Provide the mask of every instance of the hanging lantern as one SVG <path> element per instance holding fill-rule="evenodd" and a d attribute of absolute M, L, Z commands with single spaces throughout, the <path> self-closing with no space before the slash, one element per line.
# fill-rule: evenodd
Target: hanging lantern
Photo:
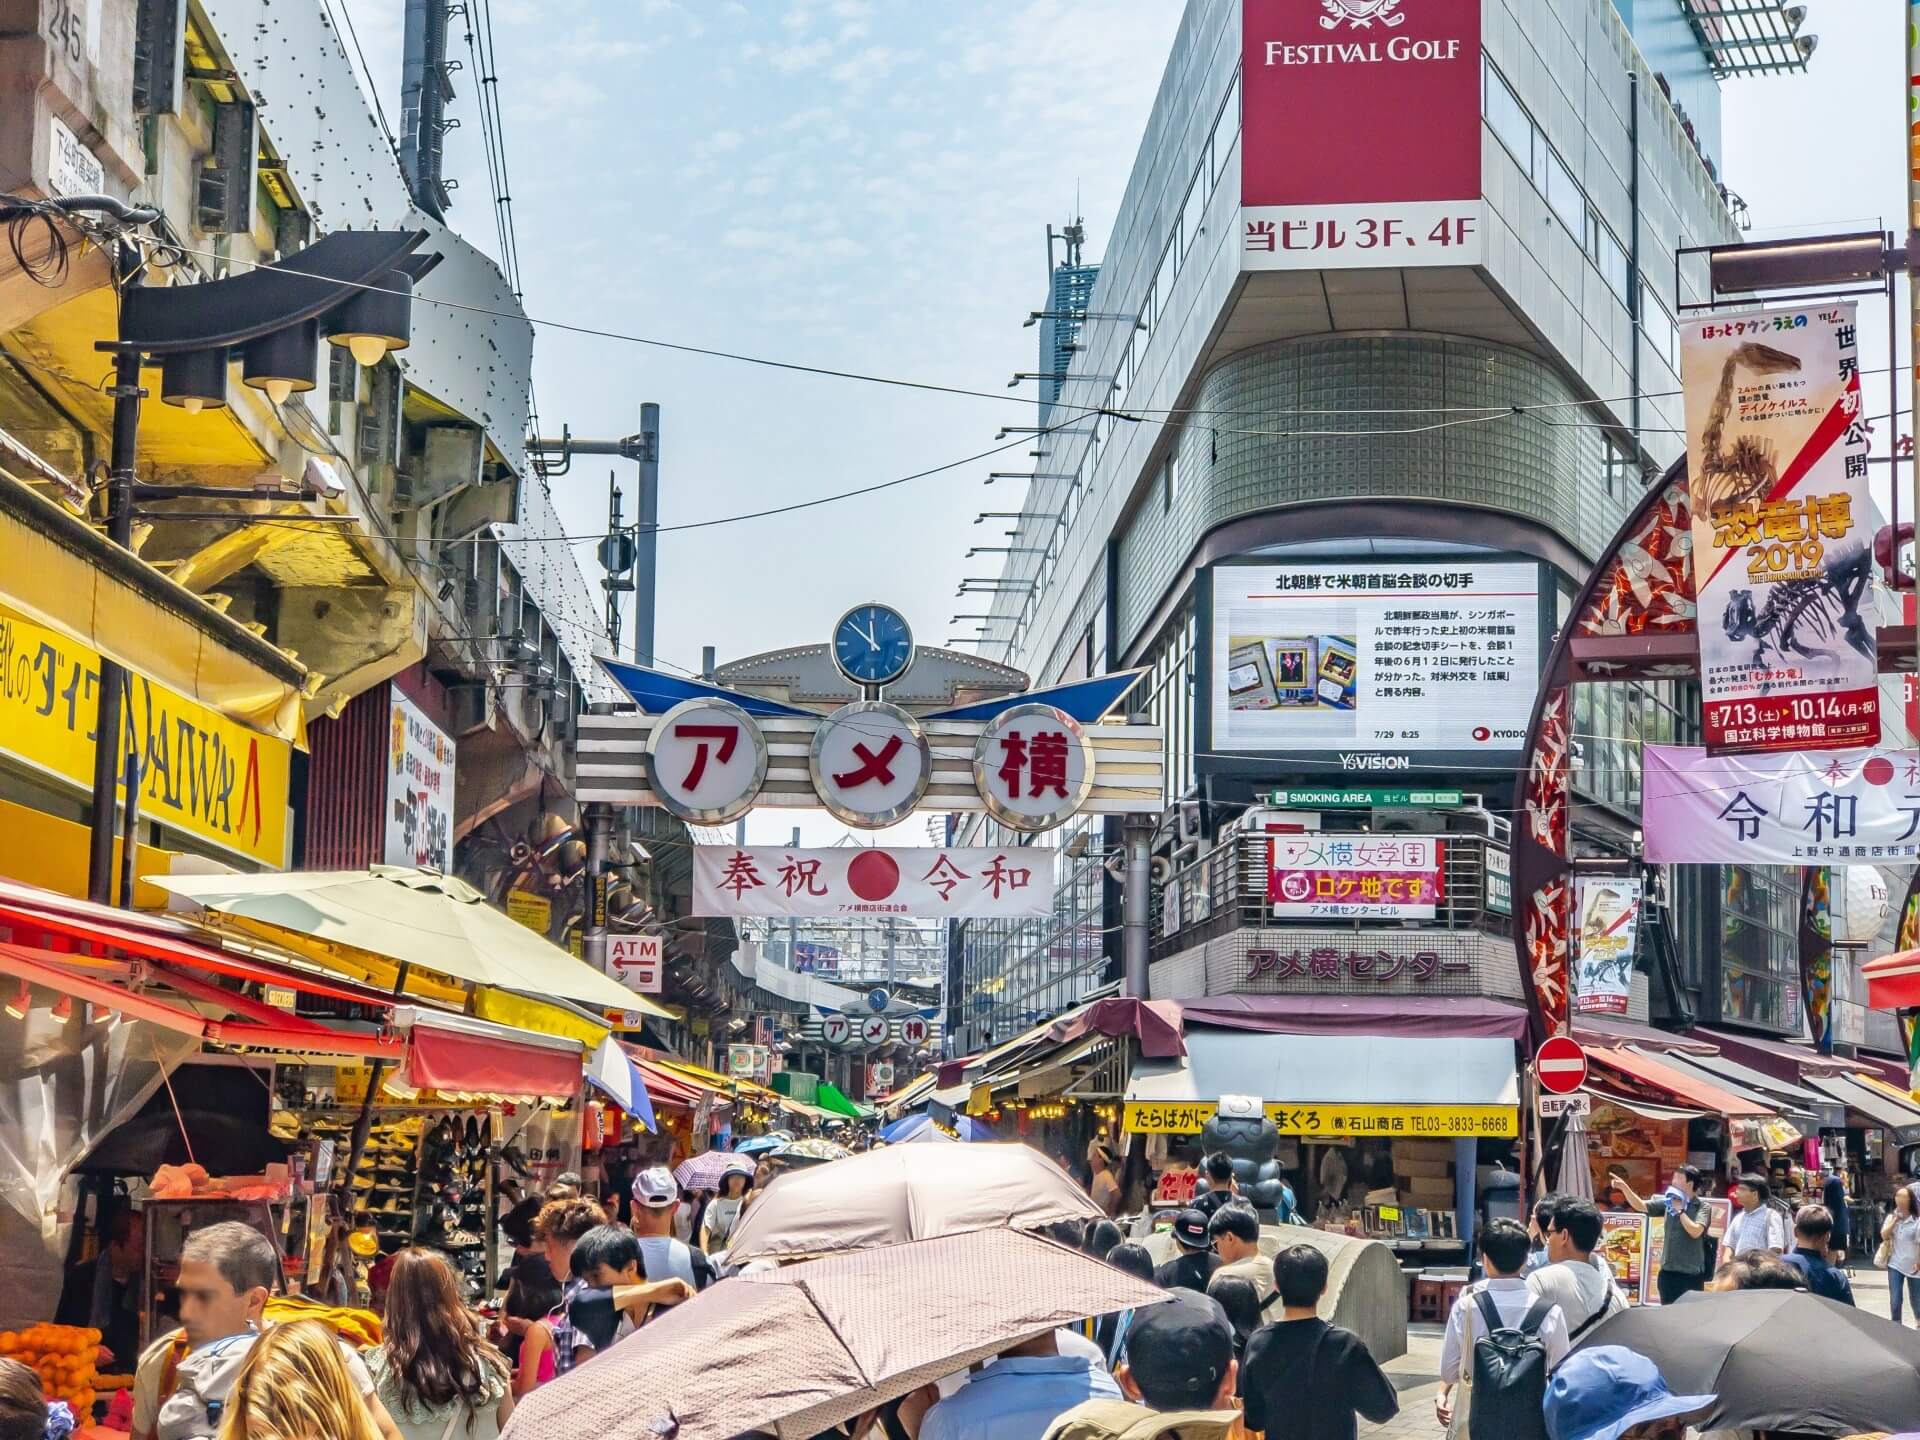
<path fill-rule="evenodd" d="M 161 359 L 162 381 L 161 398 L 164 403 L 182 408 L 188 414 L 197 414 L 204 408 L 218 409 L 227 405 L 227 356 L 224 348 L 164 355 Z"/>
<path fill-rule="evenodd" d="M 410 315 L 412 280 L 404 271 L 387 271 L 370 287 L 360 289 L 334 313 L 328 337 L 331 343 L 348 347 L 357 363 L 366 368 L 376 365 L 387 352 L 406 348 L 410 342 Z"/>
<path fill-rule="evenodd" d="M 317 321 L 306 321 L 269 334 L 246 344 L 243 354 L 243 380 L 248 386 L 263 391 L 275 405 L 284 404 L 292 393 L 311 391 L 316 385 L 319 326 Z"/>

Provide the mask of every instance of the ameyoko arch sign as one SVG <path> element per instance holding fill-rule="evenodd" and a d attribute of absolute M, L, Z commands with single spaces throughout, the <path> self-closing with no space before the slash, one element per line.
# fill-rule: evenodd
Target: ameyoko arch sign
<path fill-rule="evenodd" d="M 1243 0 L 1241 267 L 1248 270 L 1358 268 L 1482 264 L 1486 256 L 1482 172 L 1480 0 Z"/>

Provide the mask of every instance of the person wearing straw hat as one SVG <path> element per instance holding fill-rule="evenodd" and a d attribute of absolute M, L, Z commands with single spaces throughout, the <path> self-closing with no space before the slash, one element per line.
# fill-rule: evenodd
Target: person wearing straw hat
<path fill-rule="evenodd" d="M 1601 1345 L 1574 1353 L 1553 1373 L 1542 1409 L 1549 1440 L 1654 1440 L 1658 1437 L 1679 1436 L 1686 1428 L 1686 1421 L 1713 1406 L 1718 1397 L 1712 1394 L 1675 1395 L 1651 1360 L 1623 1346 Z"/>

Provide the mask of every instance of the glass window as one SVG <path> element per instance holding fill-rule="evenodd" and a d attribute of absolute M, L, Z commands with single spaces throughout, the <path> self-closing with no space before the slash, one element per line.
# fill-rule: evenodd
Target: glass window
<path fill-rule="evenodd" d="M 1177 452 L 1170 453 L 1164 463 L 1162 479 L 1163 499 L 1163 512 L 1170 511 L 1179 492 L 1180 478 L 1180 470 Z"/>
<path fill-rule="evenodd" d="M 1174 243 L 1170 241 L 1162 256 L 1154 283 L 1154 291 L 1158 299 L 1160 311 L 1156 318 L 1156 325 L 1163 322 L 1174 278 L 1178 268 L 1178 257 Z"/>
<path fill-rule="evenodd" d="M 1569 171 L 1556 152 L 1542 140 L 1539 148 L 1542 153 L 1542 171 L 1545 195 L 1550 205 L 1570 230 L 1584 245 L 1587 237 L 1585 197 Z"/>
<path fill-rule="evenodd" d="M 1196 174 L 1188 190 L 1181 219 L 1182 255 L 1188 254 L 1200 236 L 1207 194 L 1206 179 L 1203 165 L 1201 172 Z"/>
<path fill-rule="evenodd" d="M 1212 166 L 1210 183 L 1217 183 L 1233 147 L 1233 140 L 1240 130 L 1240 79 L 1237 71 L 1231 82 L 1214 127 L 1209 148 Z"/>
<path fill-rule="evenodd" d="M 1677 328 L 1671 314 L 1643 281 L 1641 289 L 1641 325 L 1648 341 L 1656 353 L 1672 368 L 1677 368 Z"/>
<path fill-rule="evenodd" d="M 1630 301 L 1629 271 L 1627 254 L 1610 229 L 1594 217 L 1595 241 L 1593 251 L 1595 263 L 1610 289 L 1624 306 Z"/>
<path fill-rule="evenodd" d="M 1533 127 L 1529 116 L 1496 68 L 1489 63 L 1484 68 L 1484 91 L 1483 108 L 1491 128 L 1525 173 L 1532 174 Z"/>

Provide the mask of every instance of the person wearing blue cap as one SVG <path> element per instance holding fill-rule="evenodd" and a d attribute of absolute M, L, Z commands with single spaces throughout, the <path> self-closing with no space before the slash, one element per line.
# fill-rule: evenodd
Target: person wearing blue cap
<path fill-rule="evenodd" d="M 1688 1420 L 1718 1403 L 1716 1394 L 1675 1395 L 1651 1360 L 1623 1346 L 1601 1345 L 1574 1352 L 1555 1370 L 1549 1382 L 1542 1411 L 1549 1440 L 1652 1440 L 1656 1437 L 1681 1434 Z"/>

